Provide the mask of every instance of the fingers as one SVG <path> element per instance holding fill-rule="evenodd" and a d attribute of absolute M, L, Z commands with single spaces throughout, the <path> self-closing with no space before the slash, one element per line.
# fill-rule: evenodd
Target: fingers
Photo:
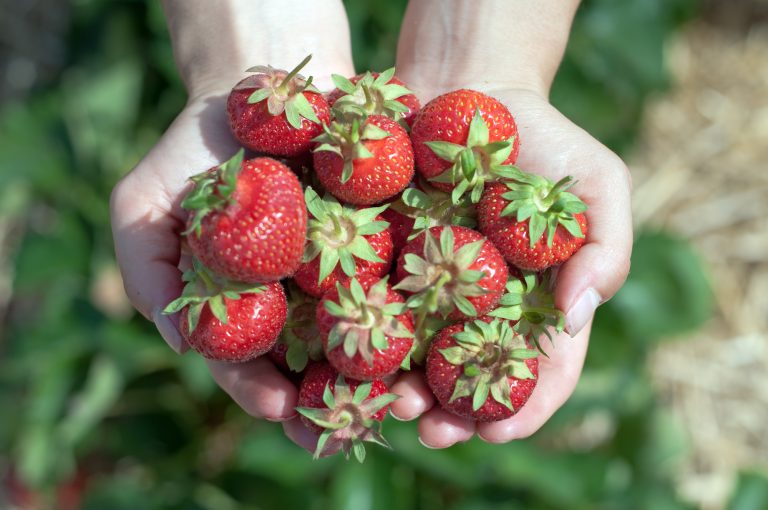
<path fill-rule="evenodd" d="M 402 397 L 391 404 L 390 412 L 394 418 L 403 421 L 413 420 L 434 406 L 434 397 L 426 381 L 423 371 L 419 370 L 412 370 L 412 371 L 402 374 L 391 388 L 391 392 Z"/>
<path fill-rule="evenodd" d="M 269 359 L 262 357 L 246 363 L 231 363 L 216 361 L 207 361 L 210 371 L 218 385 L 241 407 L 249 414 L 257 418 L 264 418 L 271 421 L 282 421 L 290 419 L 296 415 L 295 408 L 297 404 L 298 392 L 295 386 L 279 372 Z"/>
<path fill-rule="evenodd" d="M 177 219 L 163 211 L 163 206 L 155 205 L 157 198 L 146 197 L 147 192 L 137 187 L 135 178 L 129 176 L 118 184 L 113 191 L 110 204 L 112 227 L 117 261 L 121 270 L 126 293 L 134 307 L 148 319 L 155 323 L 161 335 L 172 349 L 179 353 L 183 352 L 186 348 L 178 329 L 177 317 L 163 316 L 162 309 L 180 294 L 182 285 L 180 272 L 177 268 L 180 250 L 177 231 L 182 226 Z"/>
<path fill-rule="evenodd" d="M 477 423 L 477 433 L 480 438 L 491 443 L 504 443 L 509 441 L 528 437 L 540 429 L 568 399 L 574 391 L 582 370 L 587 350 L 591 321 L 576 337 L 570 338 L 564 335 L 555 338 L 556 345 L 548 351 L 550 359 L 540 355 L 538 383 L 527 403 L 517 414 L 508 419 L 490 423 Z"/>
<path fill-rule="evenodd" d="M 459 417 L 448 412 L 439 407 L 435 407 L 423 415 L 419 421 L 418 427 L 419 435 L 419 440 L 426 448 L 446 448 L 460 442 L 468 441 L 475 434 L 475 422 Z"/>
<path fill-rule="evenodd" d="M 574 190 L 587 203 L 588 209 L 586 213 L 588 225 L 585 245 L 559 269 L 557 278 L 556 305 L 566 313 L 566 331 L 573 336 L 587 324 L 599 304 L 611 298 L 623 284 L 628 274 L 632 245 L 632 224 L 630 202 L 630 182 L 626 167 L 620 159 L 609 153 L 604 157 L 592 158 L 592 167 Z M 574 171 L 578 176 L 580 171 L 577 167 Z"/>

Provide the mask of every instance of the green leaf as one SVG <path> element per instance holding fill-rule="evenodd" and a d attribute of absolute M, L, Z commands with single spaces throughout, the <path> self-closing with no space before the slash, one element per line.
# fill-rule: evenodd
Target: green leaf
<path fill-rule="evenodd" d="M 457 294 L 453 296 L 453 301 L 457 308 L 465 315 L 471 317 L 477 316 L 477 311 L 473 304 L 465 297 Z"/>
<path fill-rule="evenodd" d="M 489 390 L 488 382 L 484 380 L 480 380 L 477 385 L 473 394 L 472 407 L 474 411 L 476 411 L 481 408 L 488 398 Z"/>
<path fill-rule="evenodd" d="M 347 249 L 357 258 L 371 262 L 378 263 L 382 263 L 385 261 L 379 257 L 371 246 L 366 238 L 362 237 L 357 237 L 348 245 Z"/>
<path fill-rule="evenodd" d="M 339 252 L 334 249 L 325 249 L 321 251 L 320 261 L 318 283 L 319 284 L 332 273 L 339 261 Z"/>
<path fill-rule="evenodd" d="M 300 93 L 294 96 L 289 102 L 286 109 L 294 108 L 298 115 L 299 115 L 316 124 L 320 124 L 321 123 L 316 113 L 304 94 Z M 299 122 L 298 130 L 301 127 Z"/>
<path fill-rule="evenodd" d="M 420 190 L 413 188 L 408 188 L 403 191 L 401 198 L 403 202 L 410 207 L 418 209 L 427 209 L 432 206 L 432 201 L 427 194 Z"/>
<path fill-rule="evenodd" d="M 339 259 L 343 273 L 350 277 L 355 276 L 356 272 L 356 265 L 353 257 L 351 253 L 346 249 L 339 249 L 338 252 Z"/>
<path fill-rule="evenodd" d="M 489 130 L 487 125 L 482 116 L 480 109 L 476 108 L 474 115 L 470 124 L 467 140 L 467 147 L 486 146 L 489 142 Z"/>
<path fill-rule="evenodd" d="M 453 162 L 457 161 L 461 153 L 466 148 L 463 146 L 443 141 L 431 141 L 425 143 L 438 157 L 446 161 Z"/>
<path fill-rule="evenodd" d="M 262 88 L 256 90 L 248 97 L 247 102 L 250 104 L 255 104 L 260 102 L 268 98 L 272 93 L 272 88 Z"/>

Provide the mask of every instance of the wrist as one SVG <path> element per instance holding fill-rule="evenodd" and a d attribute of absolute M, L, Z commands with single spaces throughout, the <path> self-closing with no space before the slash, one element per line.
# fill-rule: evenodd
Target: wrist
<path fill-rule="evenodd" d="M 547 98 L 553 79 L 563 55 L 578 0 L 480 0 L 469 2 L 458 0 L 411 0 L 402 27 L 398 50 L 398 65 L 409 68 L 429 80 L 451 89 L 489 84 L 510 89 L 525 89 Z"/>

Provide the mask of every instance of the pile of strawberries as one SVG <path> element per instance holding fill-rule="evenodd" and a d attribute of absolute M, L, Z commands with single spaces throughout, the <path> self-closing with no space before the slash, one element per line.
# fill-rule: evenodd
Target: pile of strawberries
<path fill-rule="evenodd" d="M 362 440 L 387 445 L 378 428 L 395 398 L 387 388 L 395 373 L 421 364 L 436 399 L 445 410 L 478 421 L 494 421 L 510 417 L 524 405 L 536 385 L 541 338 L 562 330 L 564 318 L 554 305 L 552 267 L 564 262 L 586 241 L 585 204 L 567 190 L 574 182 L 568 177 L 556 183 L 513 167 L 521 145 L 511 112 L 497 100 L 474 90 L 457 90 L 437 97 L 422 108 L 416 96 L 390 70 L 347 78 L 332 76 L 337 88 L 325 96 L 299 73 L 310 57 L 290 72 L 259 65 L 231 90 L 227 105 L 230 127 L 241 145 L 258 155 L 246 160 L 242 149 L 224 164 L 191 178 L 194 186 L 181 204 L 190 214 L 184 236 L 193 260 L 182 295 L 168 306 L 165 313 L 180 313 L 180 331 L 190 346 L 207 358 L 240 363 L 266 354 L 299 384 L 299 411 L 306 425 L 319 435 L 316 456 L 339 449 L 363 460 Z"/>

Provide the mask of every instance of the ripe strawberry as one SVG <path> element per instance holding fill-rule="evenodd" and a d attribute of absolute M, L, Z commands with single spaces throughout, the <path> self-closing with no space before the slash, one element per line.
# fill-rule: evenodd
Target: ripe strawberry
<path fill-rule="evenodd" d="M 314 455 L 317 460 L 323 453 L 331 453 L 340 448 L 347 460 L 352 452 L 360 463 L 366 456 L 363 441 L 367 441 L 391 448 L 380 432 L 381 422 L 385 418 L 389 405 L 399 396 L 389 393 L 385 383 L 379 379 L 369 382 L 363 383 L 340 376 L 330 365 L 323 361 L 310 366 L 300 386 L 297 411 L 302 415 L 302 422 L 311 430 L 320 435 Z"/>
<path fill-rule="evenodd" d="M 364 276 L 359 279 L 353 279 L 344 285 L 337 283 L 336 288 L 326 293 L 317 308 L 317 322 L 323 342 L 327 359 L 333 367 L 346 377 L 363 380 L 380 378 L 395 372 L 401 365 L 412 347 L 414 328 L 411 313 L 406 307 L 404 298 L 389 286 L 386 278 Z"/>
<path fill-rule="evenodd" d="M 400 254 L 397 265 L 396 274 L 399 282 L 394 288 L 412 294 L 408 300 L 409 307 L 418 308 L 420 312 L 436 313 L 452 319 L 468 318 L 487 313 L 499 302 L 508 277 L 508 268 L 502 257 L 493 245 L 477 232 L 461 226 L 434 227 L 409 243 Z"/>
<path fill-rule="evenodd" d="M 573 183 L 572 177 L 567 177 L 555 183 L 543 177 L 521 172 L 515 180 L 488 186 L 478 207 L 479 228 L 497 247 L 509 263 L 523 269 L 539 271 L 567 260 L 584 244 L 587 231 L 587 221 L 583 213 L 587 206 L 576 196 L 566 191 Z"/>
<path fill-rule="evenodd" d="M 294 273 L 301 261 L 307 226 L 307 215 L 300 185 L 295 175 L 284 165 L 270 158 L 257 158 L 244 161 L 242 148 L 234 157 L 219 167 L 192 177 L 195 186 L 180 205 L 190 211 L 186 233 L 189 246 L 194 256 L 215 273 L 232 280 L 251 283 L 278 280 Z"/>
<path fill-rule="evenodd" d="M 461 89 L 437 97 L 420 110 L 414 122 L 411 134 L 416 162 L 417 170 L 436 187 L 445 191 L 452 191 L 452 199 L 457 202 L 464 193 L 469 191 L 473 204 L 479 201 L 485 182 L 508 176 L 510 167 L 516 160 L 519 149 L 518 131 L 513 117 L 507 108 L 496 99 L 476 91 Z"/>
<path fill-rule="evenodd" d="M 393 258 L 393 248 L 387 222 L 379 215 L 387 206 L 364 209 L 358 209 L 341 205 L 331 197 L 321 199 L 313 189 L 308 187 L 305 192 L 306 205 L 312 217 L 309 221 L 306 246 L 303 260 L 293 278 L 298 286 L 308 294 L 319 298 L 327 291 L 334 288 L 337 281 L 345 281 L 350 277 L 366 275 L 382 276 L 388 272 Z"/>
<path fill-rule="evenodd" d="M 314 139 L 320 144 L 313 152 L 314 169 L 324 188 L 341 200 L 350 204 L 367 205 L 379 203 L 395 195 L 408 186 L 414 174 L 413 150 L 407 133 L 396 121 L 381 115 L 372 115 L 366 118 L 356 115 L 349 115 L 323 128 L 325 133 Z"/>
<path fill-rule="evenodd" d="M 511 417 L 526 403 L 536 385 L 538 373 L 538 352 L 529 346 L 523 336 L 515 333 L 507 321 L 485 317 L 479 320 L 469 321 L 451 326 L 441 331 L 432 342 L 427 358 L 426 369 L 428 384 L 442 407 L 453 414 L 483 422 L 499 421 Z"/>
<path fill-rule="evenodd" d="M 395 77 L 395 68 L 393 67 L 381 73 L 367 72 L 348 79 L 339 75 L 332 75 L 333 80 L 337 87 L 325 97 L 332 108 L 335 104 L 341 110 L 351 108 L 362 111 L 367 114 L 384 115 L 396 120 L 403 120 L 410 127 L 420 107 L 419 101 L 412 91 L 406 88 L 404 83 Z"/>
<path fill-rule="evenodd" d="M 506 292 L 501 298 L 497 308 L 487 314 L 490 316 L 509 320 L 515 331 L 533 343 L 540 352 L 546 355 L 539 342 L 540 336 L 546 336 L 552 342 L 552 337 L 549 329 L 553 328 L 557 334 L 563 331 L 565 319 L 564 313 L 556 308 L 554 304 L 554 281 L 551 269 L 540 273 L 510 269 L 510 276 L 506 286 Z"/>
<path fill-rule="evenodd" d="M 228 98 L 227 105 L 230 128 L 240 143 L 251 150 L 279 156 L 295 157 L 309 151 L 312 145 L 312 139 L 322 133 L 322 126 L 330 121 L 330 109 L 322 94 L 311 85 L 311 78 L 305 79 L 298 73 L 310 59 L 311 54 L 290 72 L 275 69 L 270 66 L 255 66 L 247 71 L 257 73 L 242 80 L 233 88 Z"/>
<path fill-rule="evenodd" d="M 285 294 L 279 282 L 253 285 L 230 281 L 217 277 L 204 268 L 198 261 L 194 260 L 193 269 L 184 273 L 184 279 L 187 283 L 180 297 L 172 302 L 165 308 L 164 313 L 169 314 L 180 312 L 180 332 L 189 345 L 208 359 L 236 362 L 248 361 L 269 351 L 275 343 L 286 320 L 287 306 Z"/>
<path fill-rule="evenodd" d="M 309 361 L 318 361 L 324 359 L 323 345 L 315 318 L 317 300 L 307 296 L 295 286 L 289 286 L 288 313 L 286 323 L 277 341 L 269 355 L 276 365 L 285 371 L 298 373 L 303 372 Z"/>

